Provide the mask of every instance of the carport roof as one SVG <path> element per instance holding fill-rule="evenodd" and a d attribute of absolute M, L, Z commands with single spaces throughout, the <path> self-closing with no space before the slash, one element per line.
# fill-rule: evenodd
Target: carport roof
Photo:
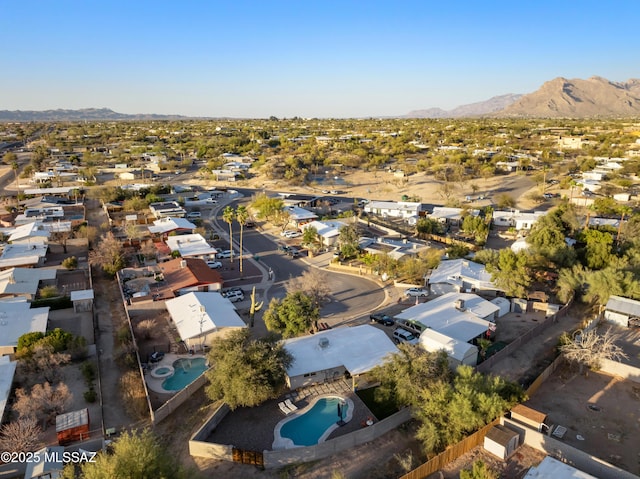
<path fill-rule="evenodd" d="M 625 314 L 631 316 L 640 316 L 640 302 L 631 299 L 618 296 L 610 296 L 610 297 L 606 305 L 606 310 Z"/>

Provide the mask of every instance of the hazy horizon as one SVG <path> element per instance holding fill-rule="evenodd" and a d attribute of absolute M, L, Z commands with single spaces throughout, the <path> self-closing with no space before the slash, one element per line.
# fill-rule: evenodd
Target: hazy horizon
<path fill-rule="evenodd" d="M 621 24 L 620 18 L 636 18 L 640 4 L 629 1 L 565 3 L 544 0 L 533 4 L 501 1 L 484 4 L 464 0 L 446 4 L 412 1 L 402 3 L 334 1 L 320 3 L 239 1 L 232 4 L 196 0 L 182 4 L 140 1 L 130 3 L 115 1 L 96 4 L 78 1 L 42 2 L 28 0 L 3 4 L 3 26 L 1 32 L 3 74 L 0 78 L 0 110 L 31 110 L 105 108 L 128 114 L 171 114 L 187 116 L 247 118 L 286 117 L 351 118 L 405 115 L 408 111 L 438 107 L 446 110 L 510 93 L 531 93 L 553 77 L 588 78 L 595 75 L 619 82 L 640 77 L 640 66 L 628 53 L 639 37 L 632 28 Z"/>

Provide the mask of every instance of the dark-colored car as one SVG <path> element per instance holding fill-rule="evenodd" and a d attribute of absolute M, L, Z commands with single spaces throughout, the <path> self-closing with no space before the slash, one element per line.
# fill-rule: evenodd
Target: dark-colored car
<path fill-rule="evenodd" d="M 395 323 L 393 319 L 389 316 L 385 314 L 381 313 L 374 313 L 370 315 L 370 319 L 372 322 L 376 322 L 385 326 L 393 326 Z"/>
<path fill-rule="evenodd" d="M 292 248 L 286 245 L 280 245 L 278 248 L 279 251 L 283 253 L 288 253 L 290 250 Z"/>
<path fill-rule="evenodd" d="M 301 254 L 299 250 L 295 248 L 291 247 L 288 248 L 287 254 L 293 258 L 296 258 L 300 256 Z"/>

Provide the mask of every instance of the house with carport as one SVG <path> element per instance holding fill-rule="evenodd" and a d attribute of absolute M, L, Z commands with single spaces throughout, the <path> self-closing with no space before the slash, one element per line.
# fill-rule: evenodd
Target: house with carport
<path fill-rule="evenodd" d="M 333 381 L 351 376 L 354 386 L 357 382 L 357 378 L 388 360 L 391 354 L 395 354 L 398 350 L 394 343 L 385 332 L 371 325 L 361 325 L 352 327 L 340 327 L 323 331 L 313 335 L 294 338 L 283 341 L 284 349 L 290 353 L 293 359 L 292 364 L 286 369 L 286 380 L 288 387 L 292 390 L 318 383 Z"/>
<path fill-rule="evenodd" d="M 223 285 L 223 280 L 220 274 L 215 270 L 210 268 L 203 259 L 196 258 L 177 258 L 172 260 L 159 263 L 157 267 L 160 273 L 161 280 L 151 287 L 151 292 L 154 296 L 156 300 L 163 300 L 186 294 L 192 292 L 219 292 Z"/>
<path fill-rule="evenodd" d="M 208 243 L 202 235 L 195 233 L 197 234 L 188 234 L 172 236 L 168 236 L 165 242 L 171 252 L 178 252 L 182 258 L 190 258 L 213 259 L 218 251 Z"/>
<path fill-rule="evenodd" d="M 190 350 L 201 350 L 205 346 L 210 346 L 214 339 L 223 337 L 232 331 L 248 327 L 238 314 L 235 307 L 231 301 L 223 297 L 219 292 L 191 292 L 166 301 L 165 305 L 177 330 L 180 337 Z"/>
<path fill-rule="evenodd" d="M 192 234 L 196 227 L 196 226 L 185 218 L 177 217 L 164 217 L 154 220 L 153 225 L 147 227 L 149 231 L 153 236 L 161 236 L 166 238 L 169 234 L 176 235 Z"/>

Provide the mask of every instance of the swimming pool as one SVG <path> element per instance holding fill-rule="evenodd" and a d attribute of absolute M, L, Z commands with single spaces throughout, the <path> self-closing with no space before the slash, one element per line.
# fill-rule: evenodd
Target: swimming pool
<path fill-rule="evenodd" d="M 197 357 L 193 358 L 182 358 L 174 361 L 172 365 L 174 370 L 174 374 L 162 383 L 162 388 L 168 391 L 177 391 L 182 389 L 192 382 L 198 377 L 207 369 L 206 360 L 204 357 Z"/>
<path fill-rule="evenodd" d="M 274 431 L 274 438 L 273 449 L 278 449 L 314 445 L 326 440 L 330 433 L 338 427 L 337 423 L 340 419 L 338 412 L 338 405 L 340 405 L 343 421 L 348 422 L 352 419 L 354 403 L 351 399 L 334 396 L 319 397 L 306 408 L 279 422 Z"/>

